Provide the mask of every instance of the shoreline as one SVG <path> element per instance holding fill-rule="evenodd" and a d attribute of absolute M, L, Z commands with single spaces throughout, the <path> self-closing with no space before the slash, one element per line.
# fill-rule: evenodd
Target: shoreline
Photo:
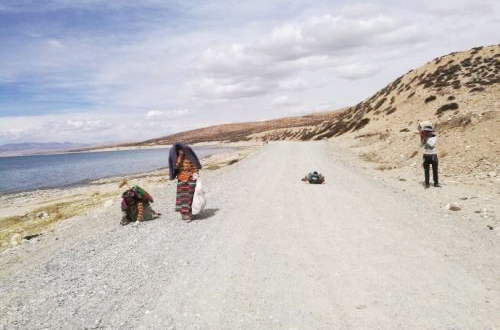
<path fill-rule="evenodd" d="M 25 238 L 43 233 L 60 221 L 101 208 L 106 208 L 110 206 L 117 200 L 121 198 L 122 189 L 118 188 L 118 184 L 125 179 L 132 185 L 139 185 L 149 191 L 154 190 L 169 181 L 167 168 L 161 168 L 152 171 L 95 179 L 83 184 L 34 190 L 0 195 L 0 205 L 2 205 L 2 214 L 0 218 L 0 251 L 21 244 Z M 202 171 L 216 170 L 235 163 L 260 149 L 260 144 L 254 144 L 236 148 L 229 151 L 209 156 L 201 159 Z"/>
<path fill-rule="evenodd" d="M 91 149 L 86 149 L 54 150 L 50 150 L 33 153 L 7 154 L 0 154 L 0 158 L 20 157 L 41 156 L 63 155 L 68 154 L 93 153 L 108 152 L 120 151 L 141 150 L 169 149 L 173 146 L 169 144 L 170 145 L 158 145 L 136 146 L 124 146 L 102 147 L 95 147 Z M 232 148 L 247 147 L 257 145 L 259 142 L 249 141 L 230 142 L 216 141 L 212 141 L 208 142 L 203 142 L 191 144 L 192 147 L 217 148 Z"/>
<path fill-rule="evenodd" d="M 129 173 L 121 173 L 106 175 L 96 178 L 86 178 L 78 181 L 52 185 L 50 184 L 41 187 L 23 188 L 13 189 L 2 191 L 0 191 L 0 197 L 5 196 L 33 192 L 39 190 L 61 189 L 78 187 L 82 186 L 91 185 L 98 181 L 117 177 L 141 175 L 147 175 L 148 173 L 167 169 L 166 165 L 161 167 L 153 168 L 149 170 Z M 194 148 L 199 147 L 205 150 L 218 150 L 217 154 L 225 154 L 258 144 L 255 143 L 246 145 L 235 143 L 227 145 L 218 143 L 214 143 L 212 144 L 194 145 Z M 168 149 L 163 146 L 159 147 L 155 147 L 149 148 L 110 150 L 96 151 L 96 153 L 103 152 L 108 152 L 136 150 L 143 150 Z M 73 152 L 63 152 L 65 153 L 44 154 L 28 155 L 12 156 L 15 157 L 46 156 L 52 156 L 74 154 Z M 212 156 L 214 154 L 204 156 L 199 160 L 201 160 Z M 90 152 L 79 152 L 75 154 L 88 153 L 92 153 Z"/>

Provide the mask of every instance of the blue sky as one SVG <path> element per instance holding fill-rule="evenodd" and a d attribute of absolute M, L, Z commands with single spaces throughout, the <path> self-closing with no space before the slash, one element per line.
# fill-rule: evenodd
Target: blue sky
<path fill-rule="evenodd" d="M 0 6 L 0 143 L 38 141 L 108 142 L 145 139 L 212 124 L 274 118 L 343 107 L 357 103 L 402 74 L 440 55 L 482 45 L 497 44 L 500 27 L 500 3 L 494 0 L 356 1 L 255 0 L 251 2 L 207 1 L 116 0 L 112 1 L 84 0 L 2 0 Z"/>

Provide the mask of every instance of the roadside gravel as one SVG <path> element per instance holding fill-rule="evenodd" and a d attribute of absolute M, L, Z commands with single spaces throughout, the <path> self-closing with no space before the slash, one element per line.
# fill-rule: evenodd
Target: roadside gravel
<path fill-rule="evenodd" d="M 260 152 L 226 168 L 201 174 L 208 191 L 208 208 L 199 220 L 186 224 L 173 211 L 175 185 L 167 183 L 150 191 L 155 198 L 154 209 L 164 214 L 160 219 L 148 222 L 139 228 L 119 226 L 120 214 L 118 200 L 108 208 L 64 221 L 55 230 L 0 255 L 0 328 L 7 329 L 415 329 L 493 329 L 500 328 L 500 237 L 489 232 L 478 230 L 474 223 L 444 210 L 418 194 L 409 194 L 387 181 L 377 179 L 368 171 L 363 171 L 338 149 L 326 142 L 285 142 L 266 145 Z M 325 185 L 307 185 L 299 179 L 312 170 L 322 171 L 327 180 Z"/>

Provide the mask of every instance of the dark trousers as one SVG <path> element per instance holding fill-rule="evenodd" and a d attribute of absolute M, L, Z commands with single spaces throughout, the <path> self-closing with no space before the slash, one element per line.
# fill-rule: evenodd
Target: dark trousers
<path fill-rule="evenodd" d="M 423 164 L 425 175 L 425 184 L 429 186 L 429 180 L 430 172 L 429 174 L 430 169 L 430 165 L 432 165 L 433 178 L 434 184 L 438 184 L 438 159 L 437 155 L 425 155 L 423 156 L 424 160 Z"/>

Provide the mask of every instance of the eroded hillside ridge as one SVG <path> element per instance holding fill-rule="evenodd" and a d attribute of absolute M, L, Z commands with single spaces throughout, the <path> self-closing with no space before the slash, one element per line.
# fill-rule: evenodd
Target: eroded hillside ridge
<path fill-rule="evenodd" d="M 496 114 L 481 116 L 483 112 L 498 110 L 498 101 L 500 93 L 500 45 L 477 47 L 468 51 L 452 53 L 435 59 L 422 66 L 403 75 L 367 99 L 354 106 L 336 111 L 299 117 L 291 117 L 261 122 L 226 124 L 192 130 L 134 144 L 142 146 L 147 145 L 170 144 L 176 141 L 195 143 L 217 141 L 230 142 L 254 140 L 261 141 L 284 140 L 317 140 L 339 136 L 349 133 L 361 135 L 394 132 L 409 132 L 414 130 L 418 120 L 431 120 L 441 130 L 463 127 L 475 122 L 496 118 Z"/>
<path fill-rule="evenodd" d="M 219 125 L 178 133 L 171 135 L 141 142 L 135 145 L 157 145 L 159 144 L 166 145 L 181 141 L 192 144 L 197 143 L 217 141 L 226 142 L 231 142 L 246 141 L 251 140 L 253 136 L 262 132 L 276 131 L 287 129 L 301 131 L 306 127 L 314 127 L 331 118 L 332 114 L 327 112 L 297 117 L 290 117 L 267 121 L 244 123 L 239 123 Z"/>
<path fill-rule="evenodd" d="M 483 98 L 498 98 L 498 88 L 500 81 L 500 45 L 495 46 L 479 47 L 463 52 L 457 52 L 437 58 L 420 68 L 411 71 L 395 80 L 366 100 L 359 103 L 334 116 L 315 127 L 309 127 L 302 130 L 284 130 L 262 133 L 257 136 L 262 139 L 297 139 L 304 140 L 328 138 L 341 135 L 345 133 L 358 131 L 364 128 L 374 128 L 380 125 L 372 125 L 378 121 L 387 121 L 399 127 L 401 123 L 395 122 L 387 117 L 393 116 L 399 119 L 419 117 L 434 121 L 438 126 L 447 122 L 449 118 L 445 118 L 444 114 L 456 114 L 476 110 L 471 107 Z M 394 116 L 398 113 L 404 117 Z"/>

